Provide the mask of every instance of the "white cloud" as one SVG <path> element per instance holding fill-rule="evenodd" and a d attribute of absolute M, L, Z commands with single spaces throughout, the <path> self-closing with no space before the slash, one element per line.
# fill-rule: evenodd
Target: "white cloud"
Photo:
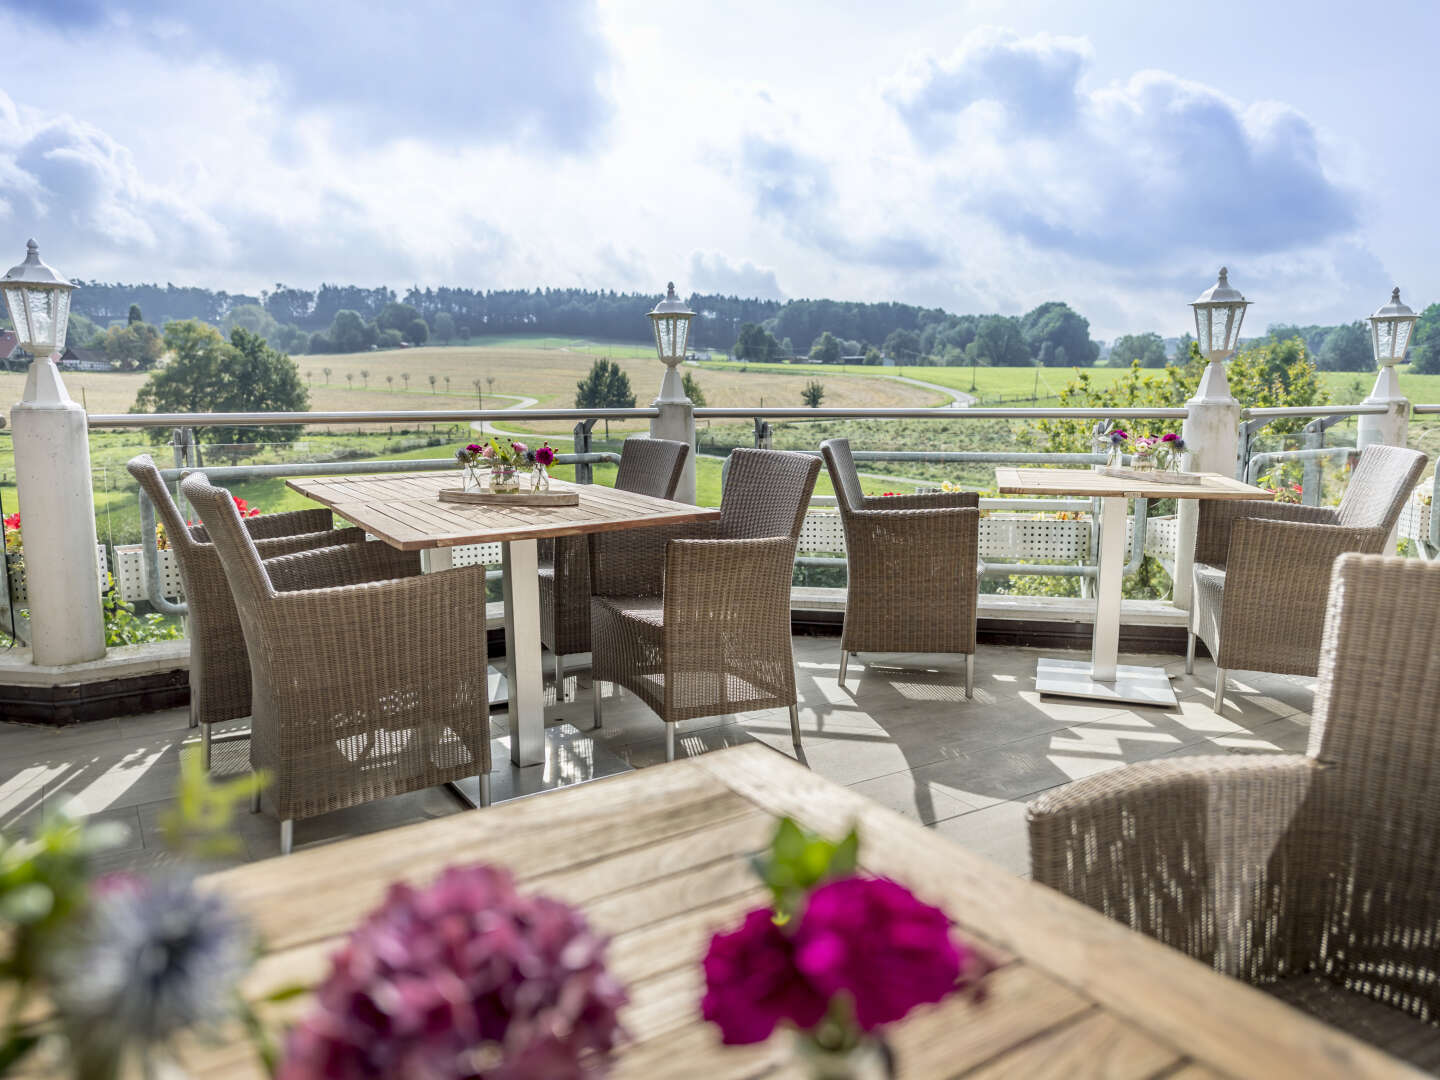
<path fill-rule="evenodd" d="M 774 270 L 757 266 L 747 260 L 735 264 L 719 253 L 696 252 L 692 254 L 689 267 L 689 286 L 694 292 L 751 297 L 767 300 L 784 300 L 785 295 L 780 287 Z"/>

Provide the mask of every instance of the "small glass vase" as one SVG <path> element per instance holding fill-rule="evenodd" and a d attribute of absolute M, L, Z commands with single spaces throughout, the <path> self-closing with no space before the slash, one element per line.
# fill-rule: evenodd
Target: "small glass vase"
<path fill-rule="evenodd" d="M 893 1080 L 895 1074 L 893 1054 L 887 1044 L 877 1038 L 864 1038 L 851 1049 L 842 1051 L 828 1049 L 819 1045 L 812 1037 L 804 1033 L 797 1035 L 797 1057 L 811 1080 Z"/>
<path fill-rule="evenodd" d="M 462 491 L 468 493 L 483 491 L 485 486 L 482 470 L 472 465 L 464 465 L 462 469 Z"/>
<path fill-rule="evenodd" d="M 1124 462 L 1123 445 L 1118 443 L 1109 443 L 1109 456 L 1105 466 L 1113 468 L 1123 466 Z"/>
<path fill-rule="evenodd" d="M 490 489 L 492 493 L 519 493 L 519 482 L 517 472 L 514 466 L 509 464 L 494 464 L 491 469 L 491 480 Z"/>
<path fill-rule="evenodd" d="M 1156 470 L 1156 458 L 1153 450 L 1147 449 L 1136 449 L 1132 455 L 1131 468 L 1138 472 L 1150 472 Z"/>
<path fill-rule="evenodd" d="M 548 492 L 550 487 L 550 480 L 546 466 L 537 462 L 534 466 L 531 479 L 531 490 L 538 493 L 543 492 Z"/>

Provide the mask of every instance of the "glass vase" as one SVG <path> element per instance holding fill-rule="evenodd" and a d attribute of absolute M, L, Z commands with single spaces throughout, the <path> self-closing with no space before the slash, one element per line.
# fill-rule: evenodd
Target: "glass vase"
<path fill-rule="evenodd" d="M 1139 448 L 1132 453 L 1131 466 L 1137 472 L 1149 472 L 1156 470 L 1156 461 L 1154 451 L 1149 449 Z"/>
<path fill-rule="evenodd" d="M 491 483 L 490 488 L 493 493 L 519 493 L 518 475 L 515 466 L 511 464 L 493 464 L 491 471 Z"/>
<path fill-rule="evenodd" d="M 464 465 L 462 469 L 462 491 L 469 493 L 484 490 L 482 471 L 472 465 Z"/>
<path fill-rule="evenodd" d="M 1122 444 L 1114 443 L 1109 443 L 1109 457 L 1107 461 L 1107 467 L 1120 467 L 1124 464 L 1123 457 L 1123 448 Z"/>
<path fill-rule="evenodd" d="M 797 1039 L 797 1057 L 811 1080 L 892 1080 L 895 1074 L 893 1056 L 889 1047 L 881 1039 L 863 1038 L 853 1047 L 847 1050 L 833 1050 L 821 1046 L 808 1034 L 798 1034 Z"/>
<path fill-rule="evenodd" d="M 534 466 L 531 481 L 531 488 L 533 492 L 548 492 L 550 487 L 550 480 L 546 466 L 537 462 Z"/>

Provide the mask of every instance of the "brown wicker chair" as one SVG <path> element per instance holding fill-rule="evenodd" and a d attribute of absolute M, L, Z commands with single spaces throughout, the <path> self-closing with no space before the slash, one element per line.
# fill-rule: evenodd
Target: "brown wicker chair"
<path fill-rule="evenodd" d="M 844 683 L 850 658 L 861 651 L 965 654 L 966 660 L 965 696 L 972 697 L 978 589 L 978 493 L 933 493 L 876 497 L 864 495 L 847 439 L 830 439 L 820 445 L 836 493 L 845 532 L 848 580 L 838 682 Z"/>
<path fill-rule="evenodd" d="M 1034 878 L 1231 975 L 1263 986 L 1290 1003 L 1431 1071 L 1440 1066 L 1440 953 L 1434 941 L 1440 921 L 1440 606 L 1440 564 L 1347 553 L 1334 565 L 1308 755 L 1179 758 L 1130 766 L 1068 785 L 1031 803 L 1029 821 Z"/>
<path fill-rule="evenodd" d="M 142 454 L 127 462 L 127 469 L 154 505 L 176 559 L 188 605 L 190 724 L 201 728 L 202 752 L 207 769 L 211 763 L 211 725 L 251 715 L 251 678 L 241 630 L 230 589 L 215 548 L 202 525 L 188 526 L 149 454 Z M 243 519 L 246 530 L 255 543 L 261 559 L 332 545 L 364 542 L 365 533 L 357 528 L 334 529 L 329 509 L 308 510 L 269 514 Z"/>
<path fill-rule="evenodd" d="M 488 803 L 491 759 L 485 633 L 474 621 L 485 605 L 485 568 L 478 565 L 422 576 L 415 556 L 380 543 L 353 544 L 307 551 L 262 561 L 226 490 L 211 486 L 202 474 L 184 479 L 182 489 L 214 537 L 244 631 L 253 679 L 251 763 L 274 778 L 264 794 L 281 820 L 281 849 L 289 852 L 295 819 L 479 775 L 481 804 Z"/>
<path fill-rule="evenodd" d="M 601 682 L 614 682 L 633 692 L 665 722 L 667 760 L 673 760 L 675 723 L 689 718 L 789 706 L 793 742 L 800 744 L 798 706 L 790 630 L 790 593 L 799 531 L 821 463 L 814 456 L 740 448 L 731 454 L 718 522 L 595 535 L 592 547 L 592 665 L 595 726 L 601 726 Z"/>
<path fill-rule="evenodd" d="M 1336 558 L 1345 552 L 1380 553 L 1426 463 L 1425 454 L 1404 448 L 1373 444 L 1362 451 L 1339 507 L 1313 507 L 1294 504 L 1201 500 L 1195 550 L 1193 609 L 1187 644 L 1186 673 L 1192 673 L 1196 636 L 1203 640 L 1217 666 L 1213 708 L 1222 710 L 1227 670 L 1248 670 L 1300 675 L 1316 675 L 1331 571 Z"/>
<path fill-rule="evenodd" d="M 563 699 L 565 655 L 588 652 L 591 648 L 589 548 L 586 536 L 541 540 L 539 579 L 542 644 L 554 654 L 554 682 L 557 701 Z M 623 443 L 614 488 L 666 499 L 673 498 L 690 448 L 683 442 L 648 438 L 630 438 Z"/>

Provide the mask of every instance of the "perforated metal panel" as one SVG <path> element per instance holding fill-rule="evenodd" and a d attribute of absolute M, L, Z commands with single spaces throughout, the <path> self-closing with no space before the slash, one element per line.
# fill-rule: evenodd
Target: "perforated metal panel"
<path fill-rule="evenodd" d="M 496 543 L 491 544 L 465 545 L 452 548 L 452 566 L 459 567 L 479 564 L 484 565 L 499 565 L 502 560 L 501 544 Z"/>
<path fill-rule="evenodd" d="M 842 520 L 838 512 L 812 512 L 807 513 L 802 523 L 798 549 L 805 553 L 845 553 L 844 533 Z"/>
<path fill-rule="evenodd" d="M 1078 563 L 1089 559 L 1091 526 L 1090 520 L 1063 520 L 1022 515 L 994 514 L 981 518 L 979 532 L 980 558 L 1000 562 L 1023 560 L 1057 563 Z"/>
<path fill-rule="evenodd" d="M 146 592 L 143 568 L 141 545 L 116 545 L 115 550 L 115 575 L 116 585 L 122 599 L 129 603 L 146 599 Z"/>
<path fill-rule="evenodd" d="M 1405 505 L 1399 518 L 1398 536 L 1420 543 L 1428 543 L 1430 536 L 1430 527 L 1432 507 L 1423 501 L 1423 497 L 1429 493 L 1424 489 L 1429 487 L 1428 483 L 1416 491 Z"/>
<path fill-rule="evenodd" d="M 23 558 L 6 555 L 12 594 L 12 602 L 17 607 L 21 607 L 28 603 L 28 593 L 23 570 L 17 571 L 17 567 L 23 566 Z M 97 565 L 101 591 L 105 590 L 109 569 L 109 561 L 106 547 L 102 544 L 97 544 Z"/>

